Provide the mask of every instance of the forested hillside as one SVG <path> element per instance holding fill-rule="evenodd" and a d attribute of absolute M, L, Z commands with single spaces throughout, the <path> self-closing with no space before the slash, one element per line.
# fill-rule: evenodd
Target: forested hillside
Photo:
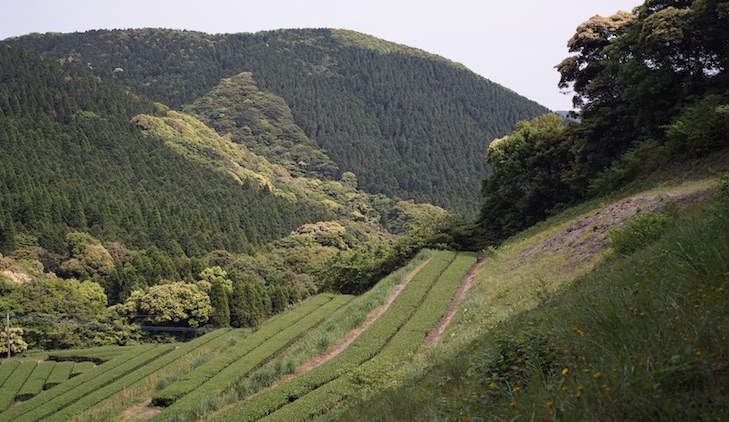
<path fill-rule="evenodd" d="M 12 334 L 16 354 L 26 347 L 52 349 L 167 338 L 168 334 L 139 332 L 139 325 L 151 325 L 173 333 L 203 327 L 250 327 L 319 291 L 362 292 L 427 245 L 448 243 L 439 230 L 452 224 L 454 217 L 440 207 L 367 194 L 357 188 L 357 176 L 346 171 L 338 181 L 295 177 L 282 165 L 269 162 L 229 136 L 221 136 L 192 115 L 175 111 L 91 74 L 88 70 L 7 45 L 0 46 L 0 310 L 12 314 L 11 323 L 20 329 Z M 303 145 L 303 155 L 315 150 L 295 126 L 278 96 L 257 93 L 243 76 L 242 87 L 251 91 L 250 108 L 273 105 L 280 118 L 254 111 L 254 117 L 267 116 L 279 126 L 255 134 L 262 140 L 272 133 L 289 133 Z"/>
<path fill-rule="evenodd" d="M 3 250 L 14 250 L 14 233 L 35 235 L 44 247 L 55 253 L 65 251 L 65 233 L 75 230 L 86 231 L 99 238 L 124 242 L 128 246 L 141 248 L 153 245 L 168 250 L 174 249 L 173 242 L 190 256 L 221 248 L 238 252 L 283 237 L 302 224 L 327 219 L 333 216 L 323 205 L 312 201 L 292 201 L 250 184 L 242 184 L 211 168 L 188 161 L 165 146 L 160 138 L 146 137 L 129 120 L 138 113 L 155 113 L 155 106 L 149 101 L 69 65 L 45 59 L 9 46 L 0 47 L 0 127 L 2 139 L 0 146 L 0 206 L 2 210 L 0 229 Z"/>
<path fill-rule="evenodd" d="M 472 217 L 480 205 L 479 182 L 487 173 L 483 158 L 490 141 L 509 132 L 517 121 L 543 114 L 546 109 L 447 60 L 413 49 L 349 31 L 331 30 L 286 30 L 248 34 L 211 35 L 186 31 L 144 29 L 61 34 L 32 35 L 6 41 L 87 68 L 102 78 L 113 80 L 132 90 L 175 108 L 195 103 L 192 109 L 219 131 L 241 141 L 256 140 L 250 147 L 274 162 L 282 163 L 294 173 L 315 171 L 323 178 L 338 178 L 347 171 L 356 173 L 361 188 L 368 192 L 433 203 Z M 258 87 L 249 95 L 281 97 L 290 108 L 294 121 L 309 139 L 304 141 L 300 132 L 280 133 L 267 140 L 260 137 L 261 121 L 280 121 L 277 107 L 267 110 L 250 110 L 240 115 L 224 115 L 229 107 L 221 80 L 250 72 L 246 78 L 248 88 Z M 295 146 L 301 156 L 280 153 Z M 247 138 L 240 134 L 251 131 Z"/>

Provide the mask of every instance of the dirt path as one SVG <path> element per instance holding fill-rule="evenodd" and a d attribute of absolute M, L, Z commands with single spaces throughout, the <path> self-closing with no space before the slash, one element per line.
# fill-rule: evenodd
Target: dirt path
<path fill-rule="evenodd" d="M 151 399 L 147 399 L 147 400 L 129 408 L 124 411 L 123 414 L 124 420 L 144 421 L 148 420 L 152 418 L 161 412 L 164 409 L 160 407 L 151 407 Z"/>
<path fill-rule="evenodd" d="M 407 285 L 413 278 L 430 260 L 430 257 L 409 273 L 406 276 L 398 285 L 394 287 L 382 305 L 370 312 L 365 321 L 361 326 L 351 332 L 326 352 L 312 358 L 300 366 L 295 373 L 297 375 L 314 368 L 333 358 L 348 348 L 350 344 L 360 336 L 362 332 L 366 329 L 386 311 Z"/>
<path fill-rule="evenodd" d="M 335 357 L 348 348 L 362 333 L 365 330 L 385 312 L 418 272 L 432 259 L 429 258 L 408 273 L 398 285 L 394 287 L 382 305 L 370 312 L 362 325 L 350 332 L 346 336 L 325 352 L 308 360 L 301 365 L 292 373 L 281 378 L 276 382 L 262 390 L 255 393 L 243 399 L 246 400 L 273 388 L 286 381 L 295 377 L 320 365 Z M 217 410 L 216 413 L 226 411 L 240 402 L 235 402 Z"/>
<path fill-rule="evenodd" d="M 447 327 L 457 311 L 458 306 L 473 283 L 474 279 L 474 275 L 486 259 L 486 255 L 480 255 L 476 262 L 464 277 L 449 306 L 449 307 L 439 322 L 429 333 L 426 337 L 423 342 L 424 345 L 431 345 L 435 343 L 441 338 Z"/>

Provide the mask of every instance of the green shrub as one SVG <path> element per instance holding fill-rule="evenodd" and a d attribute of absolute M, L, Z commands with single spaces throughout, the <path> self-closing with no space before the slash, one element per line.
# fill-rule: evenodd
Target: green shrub
<path fill-rule="evenodd" d="M 20 389 L 17 393 L 15 399 L 19 401 L 25 401 L 33 397 L 41 392 L 50 374 L 56 365 L 56 363 L 52 361 L 46 361 L 38 364 Z"/>
<path fill-rule="evenodd" d="M 3 384 L 0 390 L 0 411 L 7 409 L 10 404 L 12 404 L 15 399 L 16 395 L 37 365 L 36 361 L 27 361 L 19 364 L 10 376 Z"/>
<path fill-rule="evenodd" d="M 71 361 L 67 361 L 65 362 L 60 362 L 56 363 L 45 384 L 43 389 L 47 390 L 67 380 L 71 377 L 71 373 L 75 363 Z"/>
<path fill-rule="evenodd" d="M 608 233 L 608 237 L 612 248 L 617 252 L 624 255 L 630 254 L 660 238 L 666 230 L 671 221 L 668 215 L 664 213 L 646 213 L 640 215 L 627 223 L 625 228 L 622 230 L 616 227 L 611 227 Z"/>

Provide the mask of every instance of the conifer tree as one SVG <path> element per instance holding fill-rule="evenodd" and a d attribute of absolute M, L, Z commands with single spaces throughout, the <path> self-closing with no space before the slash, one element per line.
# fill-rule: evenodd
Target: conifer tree
<path fill-rule="evenodd" d="M 210 324 L 215 327 L 229 327 L 231 322 L 228 295 L 222 281 L 216 279 L 212 284 L 210 292 L 210 299 L 213 310 L 209 320 Z"/>
<path fill-rule="evenodd" d="M 235 327 L 255 327 L 265 317 L 263 302 L 258 290 L 252 281 L 239 281 L 234 284 L 233 292 L 231 296 L 230 304 L 231 314 L 231 325 Z"/>

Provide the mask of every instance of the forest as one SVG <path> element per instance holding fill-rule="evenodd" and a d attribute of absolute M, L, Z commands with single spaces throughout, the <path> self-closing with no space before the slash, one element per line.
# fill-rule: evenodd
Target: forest
<path fill-rule="evenodd" d="M 2 306 L 26 331 L 16 339 L 24 347 L 53 349 L 164 338 L 208 327 L 252 327 L 319 291 L 360 294 L 425 247 L 478 250 L 493 245 L 567 207 L 623 187 L 667 163 L 706 156 L 727 146 L 727 36 L 720 4 L 677 7 L 649 1 L 631 13 L 592 18 L 580 26 L 568 45 L 573 54 L 558 65 L 562 87 L 573 89 L 580 118 L 567 121 L 543 110 L 442 58 L 352 32 L 328 30 L 302 30 L 213 36 L 194 32 L 161 30 L 93 31 L 81 34 L 38 34 L 5 41 L 0 47 L 0 161 L 0 253 Z M 463 153 L 469 156 L 483 186 L 464 196 L 455 184 L 465 180 Z M 419 203 L 402 197 L 440 201 L 415 185 L 441 183 L 454 202 Z M 461 214 L 475 204 L 466 197 L 483 195 L 480 215 L 473 221 Z M 143 333 L 142 326 L 166 327 L 168 331 Z M 396 178 L 399 188 L 394 188 L 379 177 Z M 200 76 L 182 78 L 184 71 Z M 275 66 L 282 59 L 292 66 Z"/>
<path fill-rule="evenodd" d="M 514 234 L 555 213 L 586 199 L 607 195 L 640 179 L 654 170 L 674 163 L 695 160 L 726 148 L 729 131 L 729 78 L 727 71 L 729 56 L 729 10 L 726 2 L 716 1 L 697 2 L 693 1 L 669 2 L 650 0 L 635 8 L 633 12 L 621 12 L 609 17 L 595 16 L 580 25 L 568 44 L 571 55 L 558 64 L 561 89 L 572 89 L 574 105 L 579 112 L 579 122 L 567 122 L 555 115 L 547 115 L 517 124 L 514 133 L 491 142 L 486 160 L 493 174 L 482 182 L 484 201 L 479 219 L 479 228 L 484 236 L 499 238 Z"/>
<path fill-rule="evenodd" d="M 258 91 L 249 74 L 226 80 L 189 110 L 201 109 L 202 118 L 212 113 L 204 107 L 225 108 L 235 92 L 239 101 L 250 106 L 239 114 L 261 125 L 222 136 L 192 115 L 172 110 L 68 63 L 48 59 L 6 44 L 0 47 L 0 118 L 2 134 L 0 180 L 0 252 L 2 307 L 25 332 L 16 339 L 22 347 L 54 349 L 184 336 L 204 327 L 252 327 L 318 291 L 361 292 L 426 245 L 450 242 L 437 229 L 455 224 L 456 216 L 440 207 L 368 194 L 359 188 L 356 175 L 345 171 L 339 179 L 305 178 L 314 173 L 286 165 L 289 160 L 321 159 L 323 166 L 332 165 L 294 123 L 287 105 L 280 97 Z M 279 164 L 253 152 L 257 147 L 287 151 Z M 140 326 L 163 327 L 161 332 L 141 332 Z"/>
<path fill-rule="evenodd" d="M 241 139 L 243 127 L 255 132 L 261 128 L 251 121 L 250 111 L 221 118 L 228 108 L 220 81 L 249 71 L 261 95 L 274 95 L 283 99 L 290 109 L 295 123 L 309 140 L 304 141 L 300 133 L 288 133 L 285 140 L 266 145 L 260 134 L 250 133 L 249 148 L 273 162 L 281 164 L 294 173 L 315 174 L 325 179 L 338 178 L 345 172 L 356 173 L 361 189 L 371 194 L 381 193 L 390 197 L 437 205 L 469 218 L 477 215 L 480 204 L 479 184 L 488 172 L 483 159 L 489 140 L 509 133 L 516 122 L 546 113 L 547 109 L 456 64 L 424 52 L 354 32 L 328 29 L 285 30 L 244 34 L 211 35 L 195 32 L 158 29 L 142 29 L 62 34 L 30 35 L 4 41 L 86 68 L 103 79 L 112 80 L 129 89 L 175 109 L 191 106 L 202 120 L 236 139 Z M 281 145 L 295 143 L 298 157 L 280 153 Z M 213 107 L 205 95 L 215 95 L 217 104 Z M 238 129 L 229 124 L 234 119 Z"/>

